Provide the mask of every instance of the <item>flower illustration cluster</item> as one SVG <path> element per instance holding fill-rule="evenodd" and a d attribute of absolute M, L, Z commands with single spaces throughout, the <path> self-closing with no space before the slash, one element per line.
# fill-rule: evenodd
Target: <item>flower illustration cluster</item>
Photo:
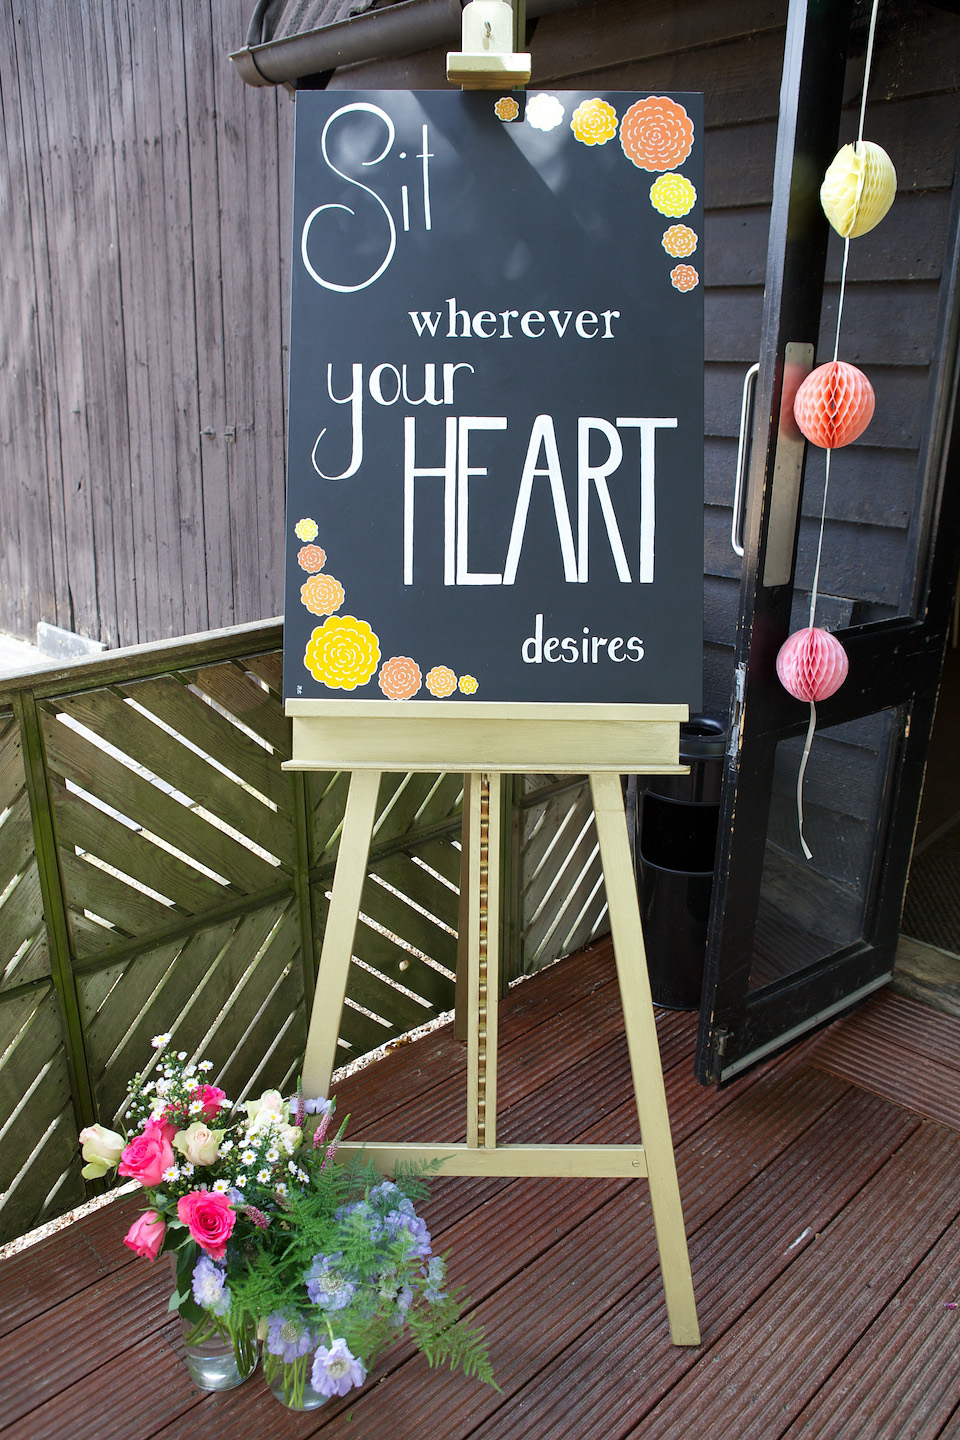
<path fill-rule="evenodd" d="M 297 554 L 297 563 L 309 576 L 300 589 L 301 602 L 312 614 L 328 617 L 310 635 L 304 655 L 304 666 L 318 682 L 332 689 L 351 691 L 364 686 L 376 675 L 381 693 L 390 700 L 410 700 L 421 690 L 424 680 L 421 668 L 411 656 L 394 655 L 381 662 L 380 639 L 367 621 L 352 615 L 337 614 L 346 597 L 343 585 L 333 576 L 324 572 L 327 557 L 324 548 L 314 543 L 320 531 L 315 520 L 306 516 L 294 525 L 295 536 L 304 542 Z M 470 675 L 460 676 L 447 666 L 439 665 L 430 670 L 426 677 L 426 688 L 436 698 L 445 698 L 458 690 L 465 695 L 475 694 L 479 687 L 477 679 Z"/>
<path fill-rule="evenodd" d="M 698 196 L 695 185 L 678 170 L 690 158 L 695 140 L 695 124 L 680 101 L 661 95 L 652 95 L 633 102 L 619 120 L 614 105 L 596 96 L 578 103 L 569 122 L 575 139 L 586 146 L 604 146 L 618 134 L 623 155 L 639 170 L 657 174 L 648 191 L 652 207 L 666 218 L 679 220 L 693 209 Z M 533 128 L 548 132 L 563 122 L 565 108 L 557 96 L 540 91 L 528 98 L 524 118 Z M 673 259 L 685 259 L 695 252 L 700 238 L 689 225 L 669 225 L 662 237 L 662 247 Z M 681 265 L 670 271 L 671 285 L 682 294 L 696 288 L 701 277 L 693 265 Z M 515 118 L 509 97 L 502 97 L 494 107 L 501 119 Z"/>

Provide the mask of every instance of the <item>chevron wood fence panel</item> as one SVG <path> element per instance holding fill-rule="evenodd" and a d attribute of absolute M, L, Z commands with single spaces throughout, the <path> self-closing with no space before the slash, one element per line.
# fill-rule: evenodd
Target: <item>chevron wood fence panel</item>
<path fill-rule="evenodd" d="M 85 1199 L 76 1139 L 84 1123 L 114 1123 L 131 1075 L 148 1063 L 152 1035 L 170 1030 L 182 1050 L 211 1057 L 217 1081 L 233 1099 L 294 1085 L 301 1061 L 350 777 L 283 771 L 291 736 L 280 698 L 282 628 L 274 622 L 142 647 L 0 684 L 0 1240 L 7 1239 Z M 354 1060 L 454 1008 L 459 892 L 461 775 L 397 774 L 383 777 L 338 1050 L 338 1064 Z M 505 978 L 532 971 L 582 944 L 603 926 L 605 907 L 589 793 L 584 781 L 533 776 L 511 783 L 505 854 L 509 969 Z"/>

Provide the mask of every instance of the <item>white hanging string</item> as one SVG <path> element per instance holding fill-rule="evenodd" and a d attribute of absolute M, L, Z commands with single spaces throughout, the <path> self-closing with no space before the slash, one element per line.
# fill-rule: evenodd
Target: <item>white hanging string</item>
<path fill-rule="evenodd" d="M 811 591 L 808 627 L 814 629 L 818 593 L 830 477 L 832 449 L 826 448 L 824 481 L 815 566 Z M 797 788 L 797 810 L 800 843 L 806 859 L 813 859 L 803 832 L 803 784 L 816 726 L 816 705 L 810 701 L 810 718 L 798 773 Z M 859 154 L 863 139 L 867 98 L 872 66 L 874 45 L 880 0 L 873 0 L 866 52 L 858 130 L 855 153 Z M 842 318 L 851 238 L 846 236 L 844 240 L 835 334 L 833 361 L 838 361 Z M 865 166 L 861 165 L 858 175 L 853 209 L 855 215 L 861 199 L 865 176 Z"/>

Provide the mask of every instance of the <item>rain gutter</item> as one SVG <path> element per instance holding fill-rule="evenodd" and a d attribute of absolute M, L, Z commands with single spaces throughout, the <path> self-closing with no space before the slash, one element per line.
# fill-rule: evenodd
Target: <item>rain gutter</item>
<path fill-rule="evenodd" d="M 460 42 L 462 0 L 403 0 L 399 3 L 304 32 L 261 43 L 248 44 L 230 56 L 242 79 L 251 86 L 294 85 L 298 79 L 388 56 L 409 54 Z M 535 19 L 556 12 L 578 8 L 591 0 L 526 0 L 527 19 Z"/>

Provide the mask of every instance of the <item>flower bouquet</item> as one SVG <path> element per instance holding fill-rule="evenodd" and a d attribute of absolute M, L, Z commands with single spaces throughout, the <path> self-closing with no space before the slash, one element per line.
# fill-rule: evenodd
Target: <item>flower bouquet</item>
<path fill-rule="evenodd" d="M 256 1366 L 258 1339 L 264 1343 L 264 1373 L 276 1396 L 293 1408 L 307 1408 L 364 1383 L 369 1368 L 385 1347 L 406 1333 L 432 1365 L 445 1364 L 495 1384 L 481 1332 L 463 1322 L 461 1298 L 445 1289 L 445 1260 L 433 1254 L 430 1237 L 414 1206 L 427 1194 L 424 1174 L 410 1171 L 385 1181 L 359 1159 L 345 1165 L 335 1158 L 347 1121 L 331 1135 L 334 1101 L 297 1095 L 288 1101 L 274 1090 L 234 1108 L 222 1090 L 204 1080 L 211 1062 L 189 1063 L 185 1051 L 158 1057 L 154 1073 L 135 1076 L 122 1113 L 130 1129 L 126 1136 L 96 1125 L 80 1132 L 85 1178 L 102 1178 L 112 1170 L 142 1185 L 147 1204 L 124 1238 L 125 1245 L 150 1261 L 167 1252 L 174 1257 L 176 1281 L 169 1309 L 180 1311 L 190 1372 L 205 1389 L 239 1384 Z M 230 1364 L 212 1365 L 203 1353 L 219 1344 Z M 152 1044 L 164 1052 L 171 1037 L 162 1034 Z"/>

